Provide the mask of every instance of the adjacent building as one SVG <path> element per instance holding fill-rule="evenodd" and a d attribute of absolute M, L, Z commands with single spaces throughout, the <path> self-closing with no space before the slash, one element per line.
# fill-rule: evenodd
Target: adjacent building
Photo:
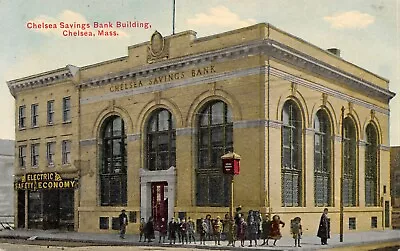
<path fill-rule="evenodd" d="M 392 212 L 392 224 L 393 228 L 400 228 L 400 146 L 392 146 L 391 149 L 391 194 L 393 211 Z"/>
<path fill-rule="evenodd" d="M 240 173 L 235 179 L 234 194 L 235 205 L 242 205 L 243 211 L 259 210 L 263 213 L 279 214 L 284 222 L 301 215 L 306 234 L 316 234 L 318 217 L 326 206 L 330 212 L 332 233 L 339 232 L 339 200 L 343 197 L 345 231 L 363 231 L 390 227 L 390 184 L 389 101 L 395 94 L 389 90 L 389 81 L 342 59 L 338 49 L 326 51 L 268 24 L 262 23 L 257 25 L 197 39 L 195 31 L 187 31 L 164 37 L 156 30 L 149 41 L 128 47 L 128 56 L 78 68 L 70 65 L 63 68 L 8 82 L 9 89 L 16 100 L 16 146 L 15 177 L 17 226 L 31 228 L 67 228 L 87 232 L 111 231 L 117 228 L 117 217 L 121 209 L 126 209 L 131 223 L 128 231 L 137 232 L 140 218 L 154 217 L 156 224 L 161 218 L 184 217 L 199 219 L 207 214 L 222 216 L 229 211 L 230 179 L 222 173 L 221 155 L 233 151 L 241 156 Z M 343 187 L 339 185 L 343 169 Z"/>
<path fill-rule="evenodd" d="M 13 140 L 8 140 L 0 139 L 0 170 L 2 174 L 0 177 L 0 222 L 10 223 L 14 223 L 14 209 L 13 196 L 14 192 L 13 185 L 14 175 L 13 177 L 14 169 L 14 148 L 15 148 Z"/>

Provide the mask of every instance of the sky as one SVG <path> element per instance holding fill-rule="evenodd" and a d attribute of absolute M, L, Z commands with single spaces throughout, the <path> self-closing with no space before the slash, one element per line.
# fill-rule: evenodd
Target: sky
<path fill-rule="evenodd" d="M 0 139 L 14 139 L 14 100 L 7 87 L 6 81 L 63 67 L 71 64 L 79 67 L 127 55 L 127 46 L 147 41 L 156 29 L 165 36 L 172 33 L 172 0 L 29 0 L 0 0 L 0 83 Z M 176 0 L 176 21 L 175 32 L 195 30 L 198 38 L 263 22 L 267 22 L 285 31 L 324 49 L 335 47 L 340 49 L 342 58 L 365 69 L 390 80 L 390 90 L 399 94 L 390 101 L 391 114 L 390 121 L 390 145 L 400 145 L 400 0 L 245 0 L 199 0 L 195 1 L 185 0 Z M 87 23 L 91 25 L 95 22 L 104 23 L 112 22 L 118 36 L 73 37 L 63 36 L 62 30 L 58 25 L 57 29 L 29 29 L 26 24 L 31 22 L 40 23 Z M 148 22 L 151 26 L 146 28 L 115 28 L 117 20 L 124 23 L 128 21 Z M 86 31 L 95 31 L 92 27 Z"/>

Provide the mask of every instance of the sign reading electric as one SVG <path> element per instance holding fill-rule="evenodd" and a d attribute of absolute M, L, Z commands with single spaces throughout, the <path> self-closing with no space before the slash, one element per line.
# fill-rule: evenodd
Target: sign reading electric
<path fill-rule="evenodd" d="M 56 172 L 51 172 L 47 173 L 35 173 L 27 174 L 23 175 L 20 181 L 15 181 L 14 186 L 15 190 L 39 190 L 46 189 L 44 190 L 51 189 L 57 189 L 76 188 L 78 184 L 77 180 L 67 179 L 62 179 L 60 175 Z"/>

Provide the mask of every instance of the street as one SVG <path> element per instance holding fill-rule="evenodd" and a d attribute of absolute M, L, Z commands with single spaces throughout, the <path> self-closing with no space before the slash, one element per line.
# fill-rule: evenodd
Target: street
<path fill-rule="evenodd" d="M 158 251 L 181 251 L 200 250 L 195 248 L 179 248 L 178 246 L 168 247 L 146 246 L 100 246 L 86 243 L 70 242 L 48 241 L 40 241 L 36 240 L 32 241 L 12 239 L 0 239 L 0 251 L 40 251 L 44 250 L 49 251 L 58 251 L 62 250 L 67 251 L 89 251 L 87 250 L 106 251 L 110 250 L 117 251 L 143 251 L 147 250 Z"/>

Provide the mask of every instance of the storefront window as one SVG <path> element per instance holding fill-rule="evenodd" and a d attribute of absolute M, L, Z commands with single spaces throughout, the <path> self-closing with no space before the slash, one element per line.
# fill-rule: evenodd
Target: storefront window
<path fill-rule="evenodd" d="M 102 153 L 101 157 L 100 180 L 101 194 L 100 198 L 102 207 L 103 206 L 126 205 L 127 201 L 127 162 L 126 141 L 126 137 L 124 127 L 124 121 L 118 116 L 112 116 L 105 121 L 101 135 L 102 139 L 101 152 Z"/>
<path fill-rule="evenodd" d="M 196 172 L 197 178 L 197 186 L 196 197 L 197 205 L 202 206 L 227 206 L 229 202 L 230 193 L 228 177 L 222 173 L 222 167 L 221 156 L 230 151 L 233 152 L 233 131 L 232 114 L 227 104 L 221 101 L 215 101 L 206 104 L 199 114 L 198 121 L 198 163 Z"/>

